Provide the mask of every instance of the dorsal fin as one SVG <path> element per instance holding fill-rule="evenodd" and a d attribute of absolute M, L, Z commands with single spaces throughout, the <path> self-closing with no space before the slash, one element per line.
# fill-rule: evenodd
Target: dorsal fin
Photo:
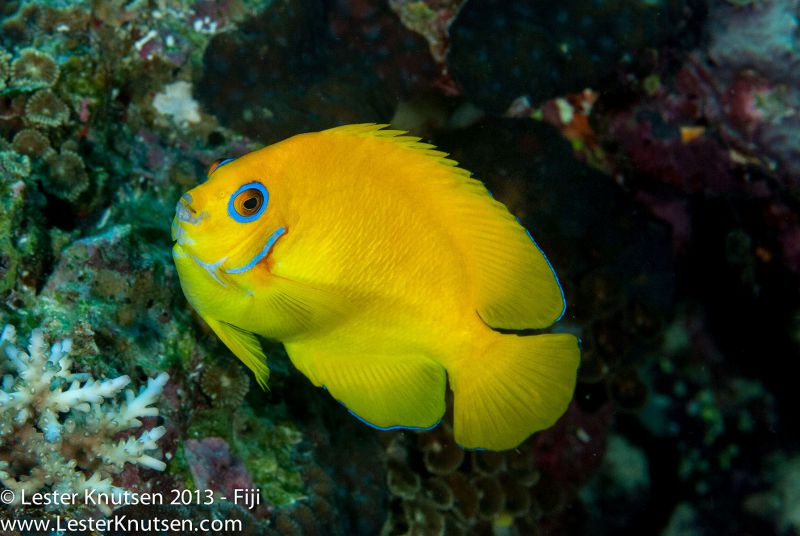
<path fill-rule="evenodd" d="M 471 173 L 461 168 L 457 167 L 458 163 L 451 159 L 446 158 L 449 154 L 439 150 L 432 144 L 422 142 L 420 137 L 413 136 L 402 130 L 386 129 L 387 124 L 364 123 L 345 125 L 328 129 L 321 132 L 348 134 L 363 137 L 378 138 L 399 146 L 407 148 L 427 157 L 440 164 L 451 167 L 451 171 L 469 178 Z"/>
<path fill-rule="evenodd" d="M 415 157 L 415 174 L 401 174 L 416 180 L 410 187 L 419 194 L 420 203 L 437 212 L 440 220 L 463 255 L 472 283 L 473 298 L 477 312 L 486 324 L 494 328 L 514 329 L 545 328 L 560 319 L 566 309 L 563 292 L 552 266 L 526 230 L 503 204 L 494 199 L 484 185 L 441 151 L 413 136 L 407 136 L 404 131 L 382 129 L 386 125 L 370 124 L 358 124 L 338 127 L 322 132 L 337 135 L 347 135 L 371 138 L 405 153 L 398 161 L 407 165 Z"/>

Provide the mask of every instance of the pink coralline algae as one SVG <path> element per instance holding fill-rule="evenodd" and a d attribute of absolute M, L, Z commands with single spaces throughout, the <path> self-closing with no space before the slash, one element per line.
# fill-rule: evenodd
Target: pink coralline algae
<path fill-rule="evenodd" d="M 797 41 L 799 4 L 796 0 L 784 1 L 774 0 L 737 5 L 733 2 L 717 0 L 710 4 L 709 47 L 699 55 L 700 61 L 690 66 L 696 77 L 695 91 L 704 112 L 713 125 L 718 125 L 723 136 L 739 150 L 759 161 L 772 173 L 796 185 L 800 167 L 800 145 L 796 133 L 800 125 L 800 48 Z"/>
<path fill-rule="evenodd" d="M 217 437 L 208 437 L 200 440 L 188 439 L 185 443 L 185 454 L 196 488 L 212 490 L 232 500 L 235 496 L 237 490 L 252 490 L 256 488 L 250 475 L 242 462 L 234 456 L 228 444 L 224 439 Z"/>

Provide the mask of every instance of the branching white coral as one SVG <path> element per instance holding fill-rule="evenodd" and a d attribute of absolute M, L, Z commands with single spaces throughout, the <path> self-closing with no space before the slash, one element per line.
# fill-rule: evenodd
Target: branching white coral
<path fill-rule="evenodd" d="M 47 488 L 64 492 L 81 492 L 90 488 L 117 495 L 123 491 L 111 484 L 111 476 L 121 471 L 126 463 L 138 464 L 151 469 L 162 470 L 166 467 L 159 457 L 157 441 L 167 432 L 163 426 L 154 427 L 136 436 L 117 438 L 122 432 L 142 426 L 141 418 L 158 416 L 158 410 L 154 405 L 168 379 L 166 372 L 148 380 L 147 386 L 137 394 L 130 390 L 125 391 L 125 402 L 117 402 L 117 397 L 131 381 L 127 376 L 97 382 L 87 374 L 72 373 L 71 342 L 67 340 L 57 342 L 48 348 L 40 329 L 32 333 L 27 353 L 17 348 L 15 328 L 7 325 L 0 335 L 0 372 L 5 373 L 0 384 L 0 484 L 17 492 L 24 490 L 28 495 Z"/>

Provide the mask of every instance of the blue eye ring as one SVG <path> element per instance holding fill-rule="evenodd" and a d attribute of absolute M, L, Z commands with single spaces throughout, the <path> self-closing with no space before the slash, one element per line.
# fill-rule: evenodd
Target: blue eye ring
<path fill-rule="evenodd" d="M 263 213 L 266 209 L 268 202 L 269 194 L 265 186 L 258 182 L 251 182 L 242 186 L 231 195 L 228 206 L 228 210 L 229 216 L 239 223 L 248 223 L 257 220 Z M 257 206 L 251 208 L 246 204 L 253 200 L 256 200 Z"/>

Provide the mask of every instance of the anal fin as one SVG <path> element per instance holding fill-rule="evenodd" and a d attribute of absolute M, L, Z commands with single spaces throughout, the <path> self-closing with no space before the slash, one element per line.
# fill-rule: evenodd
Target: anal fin
<path fill-rule="evenodd" d="M 316 385 L 325 388 L 355 416 L 370 426 L 381 429 L 405 428 L 418 429 L 427 429 L 436 425 L 445 413 L 446 373 L 444 367 L 423 356 L 405 355 L 378 356 L 374 355 L 350 355 L 335 352 L 313 340 L 286 344 L 287 351 L 294 365 Z"/>

